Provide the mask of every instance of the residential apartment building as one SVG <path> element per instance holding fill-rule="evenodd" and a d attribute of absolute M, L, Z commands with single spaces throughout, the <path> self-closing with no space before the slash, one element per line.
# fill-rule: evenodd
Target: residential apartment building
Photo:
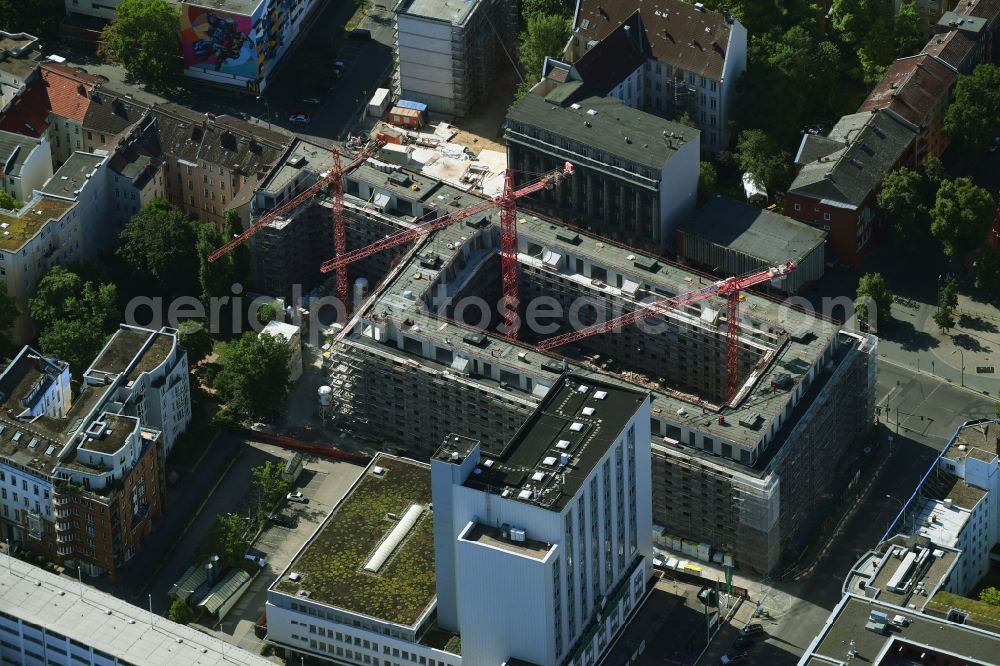
<path fill-rule="evenodd" d="M 0 130 L 0 170 L 0 177 L 4 191 L 18 201 L 30 201 L 34 190 L 39 189 L 53 174 L 51 156 L 48 143 L 44 137 L 36 139 L 22 135 Z"/>
<path fill-rule="evenodd" d="M 651 540 L 649 446 L 649 395 L 587 377 L 568 375 L 552 386 L 547 396 L 503 449 L 488 454 L 477 440 L 450 434 L 427 465 L 380 453 L 268 591 L 268 641 L 293 656 L 337 663 L 399 665 L 409 663 L 445 666 L 529 663 L 541 666 L 596 664 L 622 631 L 647 594 L 652 552 Z M 348 566 L 331 568 L 331 561 L 345 562 Z M 332 571 L 337 588 L 327 587 Z"/>
<path fill-rule="evenodd" d="M 951 11 L 943 13 L 934 28 L 935 33 L 925 47 L 923 53 L 935 56 L 957 69 L 962 74 L 968 74 L 979 64 L 1000 62 L 1000 3 L 996 0 L 960 0 Z"/>
<path fill-rule="evenodd" d="M 507 0 L 471 0 L 457 3 L 446 0 L 402 0 L 397 9 L 393 85 L 395 97 L 426 104 L 430 111 L 455 116 L 463 116 L 491 93 L 498 65 L 508 57 L 503 49 L 514 40 L 514 15 L 517 3 Z"/>
<path fill-rule="evenodd" d="M 180 0 L 180 37 L 185 75 L 216 86 L 257 94 L 265 91 L 279 63 L 301 36 L 307 33 L 312 23 L 326 5 L 318 0 Z"/>
<path fill-rule="evenodd" d="M 83 143 L 82 134 L 83 121 L 90 104 L 90 94 L 103 82 L 98 77 L 81 73 L 67 66 L 54 63 L 43 63 L 38 66 L 38 73 L 26 87 L 23 93 L 13 100 L 0 119 L 0 129 L 33 137 L 45 137 L 48 142 L 53 165 L 57 168 L 76 150 L 87 150 Z"/>
<path fill-rule="evenodd" d="M 76 203 L 75 212 L 81 223 L 80 233 L 82 244 L 80 250 L 82 256 L 93 259 L 113 250 L 117 244 L 118 230 L 113 224 L 113 219 L 109 212 L 109 188 L 108 155 L 78 151 L 73 153 L 40 190 L 43 195 L 47 195 Z"/>
<path fill-rule="evenodd" d="M 702 149 L 713 153 L 728 147 L 731 139 L 729 123 L 736 94 L 736 83 L 746 67 L 747 37 L 745 28 L 731 16 L 708 10 L 699 3 L 692 4 L 678 0 L 658 0 L 652 3 L 640 3 L 634 0 L 612 3 L 595 0 L 580 0 L 574 19 L 574 31 L 563 57 L 566 62 L 579 66 L 587 53 L 609 38 L 614 42 L 619 42 L 623 31 L 645 59 L 633 93 L 621 98 L 631 106 L 671 118 L 687 113 L 702 133 Z M 616 69 L 623 52 L 621 48 L 601 49 L 595 60 L 599 78 L 610 73 L 604 68 Z"/>
<path fill-rule="evenodd" d="M 38 37 L 24 33 L 11 33 L 4 31 L 0 31 L 0 114 L 4 111 L 13 100 L 23 93 L 29 82 L 37 76 L 39 66 L 38 61 L 40 54 L 35 48 L 38 44 Z"/>
<path fill-rule="evenodd" d="M 82 129 L 81 136 L 84 148 L 88 152 L 102 150 L 110 152 L 142 122 L 148 118 L 150 106 L 135 101 L 131 96 L 104 89 L 97 89 L 89 92 L 89 103 L 82 121 Z"/>
<path fill-rule="evenodd" d="M 33 666 L 144 666 L 150 663 L 207 666 L 267 666 L 273 662 L 224 642 L 186 625 L 177 624 L 158 616 L 153 620 L 148 611 L 89 586 L 82 586 L 69 577 L 56 575 L 6 555 L 0 555 L 0 663 Z"/>
<path fill-rule="evenodd" d="M 901 119 L 898 115 L 883 109 L 843 116 L 826 137 L 805 133 L 794 162 L 800 170 L 787 191 L 785 212 L 792 218 L 814 225 L 828 232 L 827 247 L 833 258 L 852 267 L 857 267 L 871 246 L 878 222 L 875 196 L 884 176 L 901 165 L 911 166 L 916 162 L 915 143 L 917 136 L 912 124 Z"/>
<path fill-rule="evenodd" d="M 164 159 L 157 129 L 151 114 L 145 116 L 143 120 L 115 149 L 109 161 L 109 213 L 113 218 L 116 237 L 134 215 L 156 198 L 166 198 L 163 168 Z"/>
<path fill-rule="evenodd" d="M 882 109 L 907 124 L 916 132 L 914 158 L 916 164 L 920 164 L 928 155 L 941 156 L 948 144 L 948 138 L 943 131 L 944 115 L 951 98 L 951 90 L 959 75 L 955 69 L 936 57 L 924 54 L 896 60 L 859 108 L 858 113 Z"/>
<path fill-rule="evenodd" d="M 676 225 L 695 208 L 700 154 L 699 131 L 632 108 L 611 97 L 575 97 L 578 87 L 566 82 L 546 91 L 545 81 L 520 100 L 509 112 L 505 124 L 509 168 L 514 170 L 516 185 L 522 185 L 539 174 L 561 168 L 565 162 L 573 163 L 574 175 L 555 189 L 544 191 L 520 201 L 520 206 L 556 217 L 570 224 L 633 247 L 659 254 L 676 242 Z"/>
<path fill-rule="evenodd" d="M 112 581 L 122 566 L 137 552 L 150 533 L 152 521 L 163 512 L 166 436 L 175 440 L 191 418 L 186 356 L 172 330 L 153 331 L 124 326 L 113 336 L 85 375 L 79 394 L 71 398 L 69 368 L 26 346 L 0 376 L 0 395 L 4 408 L 0 421 L 0 499 L 3 503 L 0 530 L 7 541 L 67 566 L 78 567 L 90 575 L 108 574 Z"/>
<path fill-rule="evenodd" d="M 225 213 L 234 198 L 247 183 L 253 185 L 279 159 L 292 138 L 228 116 L 208 117 L 177 105 L 163 104 L 155 107 L 152 112 L 164 161 L 163 171 L 164 187 L 168 200 L 200 219 L 223 224 Z"/>

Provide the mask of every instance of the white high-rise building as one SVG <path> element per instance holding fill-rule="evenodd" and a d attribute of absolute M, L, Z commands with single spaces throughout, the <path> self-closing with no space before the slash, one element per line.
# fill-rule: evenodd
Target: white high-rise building
<path fill-rule="evenodd" d="M 567 375 L 548 391 L 548 395 L 498 457 L 484 455 L 476 441 L 450 436 L 431 461 L 434 506 L 439 626 L 461 634 L 463 662 L 474 664 L 502 664 L 513 658 L 540 665 L 596 663 L 644 596 L 651 565 L 651 527 L 650 416 L 648 395 L 584 377 Z"/>
<path fill-rule="evenodd" d="M 649 394 L 568 373 L 552 386 L 541 404 L 499 454 L 483 453 L 478 441 L 451 434 L 432 457 L 431 466 L 380 453 L 267 592 L 268 641 L 290 657 L 297 655 L 339 663 L 397 666 L 416 663 L 437 666 L 522 664 L 580 666 L 597 664 L 650 590 L 652 544 Z"/>

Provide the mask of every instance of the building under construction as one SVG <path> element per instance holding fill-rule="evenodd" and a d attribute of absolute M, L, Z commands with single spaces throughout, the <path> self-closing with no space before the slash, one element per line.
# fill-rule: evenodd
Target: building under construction
<path fill-rule="evenodd" d="M 641 301 L 680 294 L 711 284 L 712 280 L 665 261 L 529 215 L 518 215 L 521 342 L 511 342 L 495 331 L 502 320 L 496 304 L 501 300 L 499 213 L 487 211 L 422 237 L 412 244 L 350 264 L 350 279 L 366 278 L 375 287 L 338 336 L 332 350 L 332 412 L 347 426 L 415 456 L 430 456 L 445 435 L 456 432 L 481 441 L 484 452 L 496 451 L 507 442 L 566 370 L 648 390 L 652 392 L 653 517 L 670 535 L 727 553 L 744 569 L 770 574 L 801 545 L 852 471 L 855 447 L 873 422 L 877 338 L 846 331 L 827 320 L 788 311 L 777 303 L 747 292 L 741 306 L 738 391 L 728 399 L 726 302 L 715 298 L 652 317 L 656 330 L 637 325 L 580 340 L 549 353 L 535 351 L 535 342 L 568 330 L 572 318 L 584 325 L 638 308 Z M 344 206 L 349 250 L 414 224 L 417 217 L 455 212 L 482 199 L 445 184 L 371 160 L 345 178 Z M 289 238 L 295 224 L 306 234 L 330 234 L 328 203 L 319 198 L 291 218 L 261 230 L 254 243 L 257 268 L 281 258 L 267 253 Z M 265 188 L 288 198 L 308 184 L 286 174 L 281 188 L 273 175 L 288 169 L 321 172 L 329 167 L 329 153 L 318 152 L 297 163 L 294 145 L 289 160 L 278 166 Z M 538 307 L 563 306 L 563 315 L 543 319 L 549 329 L 535 333 L 527 322 Z"/>

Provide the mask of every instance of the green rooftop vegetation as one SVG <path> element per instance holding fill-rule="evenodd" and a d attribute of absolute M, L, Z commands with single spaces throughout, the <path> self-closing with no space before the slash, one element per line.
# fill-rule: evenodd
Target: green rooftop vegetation
<path fill-rule="evenodd" d="M 73 202 L 42 196 L 34 201 L 25 211 L 18 216 L 13 211 L 0 211 L 0 249 L 7 250 L 18 250 L 24 243 L 38 232 L 49 220 L 58 219 L 73 206 Z"/>
<path fill-rule="evenodd" d="M 289 594 L 296 594 L 301 590 L 308 591 L 311 600 L 403 625 L 413 625 L 435 597 L 433 517 L 430 511 L 425 511 L 409 533 L 376 574 L 368 573 L 363 568 L 376 548 L 397 522 L 386 517 L 390 512 L 399 518 L 412 504 L 431 505 L 430 471 L 428 467 L 390 457 L 379 456 L 374 464 L 386 470 L 380 477 L 368 471 L 337 507 L 318 533 L 293 562 L 290 571 L 301 574 L 299 582 L 282 579 L 276 589 Z"/>
<path fill-rule="evenodd" d="M 978 623 L 1000 627 L 1000 607 L 976 600 L 960 596 L 949 592 L 939 591 L 934 596 L 926 605 L 927 609 L 946 614 L 953 608 L 968 613 L 971 620 Z"/>

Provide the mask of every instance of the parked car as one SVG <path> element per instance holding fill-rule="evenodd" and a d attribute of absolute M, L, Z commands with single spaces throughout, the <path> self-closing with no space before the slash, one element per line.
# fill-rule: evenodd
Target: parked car
<path fill-rule="evenodd" d="M 302 113 L 290 115 L 288 121 L 292 124 L 298 126 L 307 126 L 311 121 L 311 114 Z"/>
<path fill-rule="evenodd" d="M 353 40 L 371 40 L 372 36 L 371 31 L 367 29 L 361 28 L 356 28 L 349 33 L 349 38 Z"/>
<path fill-rule="evenodd" d="M 765 633 L 764 632 L 763 625 L 757 623 L 753 623 L 747 625 L 740 630 L 740 636 L 753 636 Z"/>
<path fill-rule="evenodd" d="M 294 528 L 297 522 L 295 517 L 280 512 L 271 516 L 271 521 L 276 525 L 289 528 Z"/>
<path fill-rule="evenodd" d="M 286 499 L 291 502 L 300 503 L 304 504 L 308 502 L 308 498 L 306 498 L 301 492 L 295 491 L 297 492 L 291 492 L 287 494 Z"/>
<path fill-rule="evenodd" d="M 244 555 L 244 560 L 257 564 L 260 568 L 264 568 L 266 565 L 266 558 L 252 553 L 248 553 Z"/>
<path fill-rule="evenodd" d="M 750 653 L 749 651 L 744 651 L 739 653 L 735 653 L 731 655 L 722 655 L 720 662 L 724 665 L 739 661 L 745 660 L 749 657 Z"/>

